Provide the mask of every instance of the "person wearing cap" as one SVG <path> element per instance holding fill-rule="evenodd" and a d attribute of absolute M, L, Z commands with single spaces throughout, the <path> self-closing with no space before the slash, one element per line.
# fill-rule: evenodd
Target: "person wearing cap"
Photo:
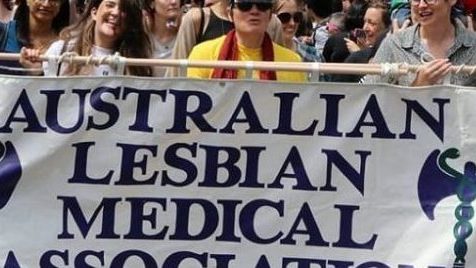
<path fill-rule="evenodd" d="M 274 2 L 271 0 L 231 0 L 229 10 L 229 15 L 233 22 L 235 29 L 229 32 L 228 34 L 218 38 L 204 42 L 194 47 L 189 57 L 189 60 L 223 60 L 246 61 L 266 61 L 289 62 L 301 62 L 301 58 L 296 53 L 273 42 L 270 37 L 266 32 L 267 27 L 271 18 L 271 12 Z M 220 68 L 211 69 L 203 68 L 188 68 L 187 73 L 188 77 L 207 79 L 211 78 L 242 79 L 246 77 L 246 71 Z M 291 72 L 268 70 L 253 70 L 253 79 L 287 81 L 302 82 L 306 81 L 306 74 L 301 72 Z"/>

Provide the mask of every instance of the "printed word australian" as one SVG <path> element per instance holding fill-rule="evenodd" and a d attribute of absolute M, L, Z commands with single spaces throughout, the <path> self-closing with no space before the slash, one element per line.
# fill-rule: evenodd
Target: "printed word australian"
<path fill-rule="evenodd" d="M 121 123 L 124 130 L 143 132 L 189 133 L 193 130 L 206 133 L 232 134 L 239 130 L 247 134 L 271 134 L 282 135 L 344 137 L 358 138 L 367 137 L 381 139 L 416 139 L 418 133 L 412 133 L 417 116 L 439 140 L 444 141 L 444 108 L 451 100 L 438 98 L 428 100 L 423 104 L 416 100 L 400 99 L 401 107 L 401 123 L 397 126 L 388 125 L 387 115 L 375 94 L 369 96 L 362 107 L 355 107 L 361 100 L 349 99 L 343 94 L 316 94 L 314 99 L 316 109 L 304 111 L 318 118 L 310 118 L 305 122 L 295 123 L 304 116 L 297 107 L 304 101 L 309 101 L 308 97 L 296 92 L 266 92 L 270 97 L 255 98 L 248 91 L 244 91 L 231 100 L 227 100 L 227 105 L 218 105 L 216 100 L 206 91 L 167 89 L 159 90 L 124 87 L 111 88 L 107 87 L 101 87 L 94 89 L 20 91 L 17 97 L 10 98 L 15 101 L 6 105 L 5 118 L 0 118 L 0 133 L 11 133 L 16 129 L 25 132 L 45 133 L 52 132 L 63 134 L 73 133 L 79 130 L 98 131 L 109 129 Z M 157 121 L 161 114 L 174 114 L 173 118 Z M 344 114 L 341 106 L 352 107 L 353 112 Z M 225 115 L 225 120 L 215 120 L 216 114 Z M 344 127 L 341 121 L 352 122 Z M 260 109 L 267 104 L 269 109 Z M 34 97 L 37 102 L 30 101 Z M 130 114 L 131 109 L 136 112 Z"/>

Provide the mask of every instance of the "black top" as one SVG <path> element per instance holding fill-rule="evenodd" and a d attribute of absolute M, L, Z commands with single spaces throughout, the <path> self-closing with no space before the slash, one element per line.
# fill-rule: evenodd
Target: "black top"
<path fill-rule="evenodd" d="M 346 58 L 344 62 L 347 63 L 368 63 L 373 54 L 372 48 L 369 47 L 352 53 Z M 332 81 L 335 82 L 359 82 L 360 80 L 363 76 L 359 75 L 352 75 L 336 74 L 332 76 Z"/>
<path fill-rule="evenodd" d="M 208 40 L 211 40 L 226 34 L 231 30 L 235 27 L 234 26 L 232 22 L 225 20 L 224 20 L 220 18 L 210 9 L 210 17 L 209 22 L 204 32 L 203 29 L 203 20 L 204 16 L 203 9 L 201 9 L 202 17 L 201 15 L 200 33 L 204 33 L 199 35 L 197 42 L 197 44 Z"/>
<path fill-rule="evenodd" d="M 348 57 L 350 53 L 347 48 L 346 43 L 347 42 L 343 39 L 348 37 L 348 33 L 340 33 L 329 37 L 323 48 L 323 55 L 325 59 L 326 62 L 341 63 Z"/>

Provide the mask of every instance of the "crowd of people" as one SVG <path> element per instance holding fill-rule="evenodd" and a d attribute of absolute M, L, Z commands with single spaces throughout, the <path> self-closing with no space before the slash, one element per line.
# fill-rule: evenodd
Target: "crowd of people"
<path fill-rule="evenodd" d="M 409 86 L 419 86 L 441 84 L 475 85 L 476 76 L 457 71 L 451 66 L 476 65 L 476 35 L 473 30 L 473 15 L 476 9 L 476 0 L 202 0 L 18 0 L 14 2 L 5 0 L 0 3 L 0 47 L 2 52 L 20 53 L 21 57 L 19 62 L 0 61 L 0 73 L 38 75 L 48 68 L 49 62 L 40 62 L 40 55 L 60 55 L 69 51 L 82 56 L 105 56 L 117 53 L 124 57 L 166 59 L 256 61 L 357 63 L 408 63 L 422 66 L 413 74 L 400 76 L 393 74 L 383 76 L 369 75 L 365 76 L 336 74 L 319 76 L 321 81 L 374 83 L 383 82 Z M 85 65 L 61 63 L 55 75 L 118 75 L 118 70 L 106 65 Z M 186 76 L 196 78 L 245 78 L 246 71 L 216 67 L 212 68 L 187 68 Z M 254 70 L 251 76 L 256 79 L 303 82 L 309 79 L 305 73 L 268 70 Z M 125 70 L 126 75 L 169 77 L 183 75 L 178 68 L 128 66 Z"/>

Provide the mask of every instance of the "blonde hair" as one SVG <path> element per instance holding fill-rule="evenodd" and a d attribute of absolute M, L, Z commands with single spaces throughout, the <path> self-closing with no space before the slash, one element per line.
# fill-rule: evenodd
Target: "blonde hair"
<path fill-rule="evenodd" d="M 91 54 L 92 48 L 94 44 L 94 21 L 89 17 L 79 22 L 75 25 L 70 26 L 60 33 L 60 39 L 65 40 L 64 49 L 68 47 L 70 41 L 75 43 L 71 52 L 75 52 L 79 55 L 85 56 Z M 70 64 L 66 70 L 65 73 L 69 75 L 77 75 L 86 73 L 91 70 L 91 66 L 87 65 L 83 66 L 79 64 Z"/>
<path fill-rule="evenodd" d="M 279 13 L 279 12 L 286 4 L 287 3 L 294 3 L 298 10 L 300 9 L 298 4 L 297 0 L 277 0 L 274 7 L 274 13 Z"/>

